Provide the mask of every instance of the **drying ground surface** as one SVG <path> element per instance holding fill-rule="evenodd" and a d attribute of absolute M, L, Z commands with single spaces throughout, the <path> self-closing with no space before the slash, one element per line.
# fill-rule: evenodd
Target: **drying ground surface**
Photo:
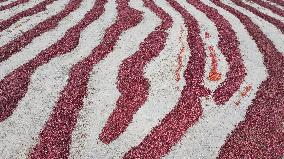
<path fill-rule="evenodd" d="M 284 0 L 279 0 L 0 0 L 0 159 L 7 159 L 144 159 L 262 159 L 280 159 L 284 157 Z"/>

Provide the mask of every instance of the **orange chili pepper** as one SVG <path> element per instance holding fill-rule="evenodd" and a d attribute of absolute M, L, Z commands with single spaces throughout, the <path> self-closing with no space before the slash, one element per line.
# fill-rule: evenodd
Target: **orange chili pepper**
<path fill-rule="evenodd" d="M 219 73 L 217 67 L 218 65 L 217 60 L 218 62 L 217 57 L 213 46 L 209 46 L 208 48 L 210 51 L 210 56 L 212 61 L 211 65 L 211 69 L 209 75 L 209 80 L 214 81 L 219 81 L 221 78 L 221 73 Z"/>
<path fill-rule="evenodd" d="M 176 81 L 178 82 L 181 78 L 180 72 L 182 67 L 182 59 L 185 53 L 184 41 L 183 43 L 182 39 L 183 31 L 184 31 L 182 27 L 181 26 L 181 31 L 179 39 L 180 44 L 181 42 L 182 47 L 179 53 L 178 60 L 178 67 L 175 72 L 176 76 Z"/>
<path fill-rule="evenodd" d="M 186 48 L 182 47 L 178 57 L 178 67 L 176 71 L 176 81 L 179 81 L 181 79 L 180 72 L 180 71 L 182 67 L 182 59 L 185 53 L 185 49 Z"/>
<path fill-rule="evenodd" d="M 240 92 L 240 97 L 238 101 L 234 103 L 238 106 L 240 103 L 242 98 L 248 95 L 249 92 L 251 91 L 252 87 L 253 86 L 249 85 L 248 86 L 247 85 L 241 93 Z"/>
<path fill-rule="evenodd" d="M 245 96 L 251 91 L 252 87 L 253 86 L 249 85 L 245 87 L 244 91 L 241 92 L 241 96 L 244 97 Z"/>

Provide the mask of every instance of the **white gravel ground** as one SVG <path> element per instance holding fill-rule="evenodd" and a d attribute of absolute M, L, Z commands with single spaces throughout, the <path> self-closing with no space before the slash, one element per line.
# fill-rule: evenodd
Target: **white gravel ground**
<path fill-rule="evenodd" d="M 259 26 L 262 31 L 266 34 L 269 39 L 271 39 L 275 46 L 279 51 L 283 53 L 284 51 L 284 34 L 282 34 L 280 30 L 272 24 L 259 17 L 247 10 L 246 10 L 243 8 L 236 5 L 232 2 L 228 0 L 224 0 L 223 2 L 228 5 L 236 9 L 242 13 L 250 17 L 253 22 Z"/>
<path fill-rule="evenodd" d="M 26 3 L 20 4 L 16 6 L 6 10 L 0 11 L 0 20 L 4 20 L 7 19 L 12 16 L 27 9 L 32 7 L 37 4 L 43 1 L 44 0 L 30 0 L 30 1 Z"/>
<path fill-rule="evenodd" d="M 73 139 L 75 134 L 82 134 L 86 135 L 82 138 L 77 135 L 77 140 L 74 140 L 74 144 L 72 144 L 71 156 L 75 156 L 73 158 L 80 156 L 87 159 L 98 158 L 120 158 L 130 148 L 141 142 L 142 138 L 137 140 L 133 133 L 138 133 L 134 132 L 128 131 L 119 137 L 119 138 L 108 145 L 103 144 L 98 138 L 98 136 L 102 129 L 109 115 L 115 107 L 115 104 L 120 94 L 117 90 L 115 84 L 117 80 L 118 68 L 122 60 L 134 54 L 138 49 L 140 43 L 161 22 L 149 9 L 144 7 L 142 2 L 138 3 L 133 0 L 130 2 L 130 6 L 136 9 L 144 12 L 143 17 L 144 17 L 143 21 L 136 26 L 128 30 L 120 36 L 120 39 L 117 44 L 112 53 L 109 54 L 107 58 L 96 65 L 93 70 L 90 79 L 88 89 L 88 95 L 84 101 L 84 107 L 80 113 L 80 118 L 78 121 L 77 126 L 73 134 Z M 137 33 L 141 36 L 132 36 Z M 145 124 L 145 130 L 147 127 Z M 86 141 L 84 142 L 78 140 L 80 140 Z"/>
<path fill-rule="evenodd" d="M 282 21 L 282 22 L 284 21 L 284 17 L 280 16 L 279 15 L 272 12 L 271 10 L 261 6 L 255 3 L 250 3 L 245 1 L 243 2 L 255 8 L 263 13 L 265 13 L 265 14 L 277 19 Z"/>
<path fill-rule="evenodd" d="M 33 75 L 28 91 L 23 99 L 19 103 L 17 108 L 11 117 L 0 123 L 0 142 L 4 144 L 0 144 L 0 152 L 4 158 L 24 158 L 27 154 L 30 148 L 37 143 L 39 134 L 50 114 L 55 103 L 58 99 L 59 92 L 61 91 L 66 83 L 68 73 L 70 66 L 75 62 L 63 56 L 62 57 L 56 58 L 49 63 L 40 67 Z M 42 50 L 46 48 L 63 36 L 65 31 L 72 26 L 77 23 L 92 6 L 95 2 L 91 0 L 84 0 L 79 8 L 61 21 L 58 27 L 33 40 L 33 42 L 26 47 L 19 53 L 13 56 L 6 61 L 2 62 L 0 68 L 6 67 L 1 72 L 0 79 L 19 66 L 23 64 L 31 59 Z M 81 46 L 80 51 L 81 54 L 88 54 L 90 50 L 84 50 L 85 48 Z M 76 54 L 79 49 L 75 49 L 71 54 Z M 94 40 L 97 44 L 100 41 Z M 79 43 L 82 45 L 88 43 Z M 88 38 L 92 38 L 89 35 Z"/>
<path fill-rule="evenodd" d="M 213 102 L 204 100 L 202 105 L 204 110 L 203 115 L 197 124 L 190 128 L 184 138 L 173 149 L 165 158 L 171 159 L 172 158 L 178 158 L 185 159 L 192 158 L 196 159 L 203 158 L 216 158 L 220 149 L 224 142 L 227 136 L 234 128 L 236 124 L 243 120 L 247 107 L 251 104 L 251 100 L 255 97 L 255 93 L 257 90 L 257 88 L 263 80 L 265 80 L 267 76 L 266 69 L 262 62 L 262 56 L 254 42 L 248 34 L 243 25 L 240 24 L 238 19 L 230 14 L 229 14 L 222 9 L 216 6 L 212 3 L 206 0 L 202 0 L 202 2 L 212 7 L 217 9 L 220 14 L 227 20 L 229 21 L 232 26 L 234 30 L 237 30 L 236 34 L 240 42 L 240 49 L 243 56 L 244 63 L 247 70 L 247 75 L 245 79 L 245 82 L 241 85 L 241 89 L 250 84 L 252 85 L 252 90 L 250 94 L 241 100 L 240 107 L 236 106 L 234 102 L 236 102 L 239 98 L 239 92 L 236 92 L 229 102 L 222 106 L 218 106 Z M 214 38 L 219 39 L 211 32 L 215 30 L 210 29 L 209 32 L 210 34 L 214 35 Z M 190 12 L 196 17 L 197 12 L 195 11 Z M 255 76 L 256 73 L 259 76 Z M 210 85 L 209 81 L 207 85 Z"/>
<path fill-rule="evenodd" d="M 149 96 L 146 102 L 134 116 L 133 121 L 119 138 L 107 145 L 101 142 L 98 137 L 110 114 L 116 106 L 116 102 L 120 94 L 116 85 L 119 67 L 122 61 L 133 54 L 139 49 L 139 45 L 155 27 L 162 22 L 150 9 L 143 6 L 143 1 L 130 0 L 130 6 L 143 12 L 143 21 L 136 26 L 122 33 L 113 51 L 103 60 L 94 67 L 88 85 L 88 94 L 85 98 L 83 108 L 80 112 L 77 124 L 72 135 L 72 142 L 70 146 L 70 158 L 77 159 L 112 159 L 121 158 L 132 147 L 138 145 L 151 130 L 155 126 L 171 111 L 176 104 L 180 96 L 182 87 L 186 84 L 184 78 L 177 82 L 175 72 L 178 66 L 177 61 L 181 47 L 179 38 L 182 34 L 182 41 L 186 42 L 187 33 L 182 16 L 166 2 L 162 0 L 154 0 L 156 4 L 169 14 L 173 19 L 173 26 L 167 31 L 168 36 L 164 50 L 144 68 L 145 76 L 150 82 Z M 92 50 L 100 43 L 106 29 L 115 22 L 117 14 L 115 0 L 110 0 L 105 7 L 105 13 L 81 32 L 79 44 L 73 51 L 53 59 L 48 63 L 38 68 L 33 75 L 26 95 L 19 103 L 12 116 L 0 123 L 0 159 L 20 159 L 25 158 L 31 149 L 38 141 L 39 134 L 51 113 L 52 109 L 59 97 L 59 94 L 67 83 L 68 73 L 72 66 L 90 54 Z M 247 74 L 240 88 L 224 106 L 218 106 L 210 99 L 202 99 L 203 114 L 198 122 L 190 128 L 180 142 L 174 146 L 165 159 L 199 159 L 203 158 L 210 159 L 216 158 L 221 147 L 225 143 L 226 138 L 239 122 L 243 120 L 247 109 L 255 95 L 258 87 L 268 76 L 266 68 L 263 63 L 263 58 L 255 43 L 239 20 L 231 14 L 207 0 L 200 0 L 204 3 L 216 9 L 225 19 L 229 21 L 240 42 L 239 46 Z M 19 52 L 0 64 L 0 80 L 17 68 L 35 57 L 43 50 L 47 48 L 63 37 L 65 32 L 81 20 L 86 12 L 93 6 L 95 0 L 84 0 L 79 8 L 63 19 L 57 27 L 36 38 Z M 213 45 L 219 59 L 218 68 L 222 75 L 222 80 L 215 82 L 207 80 L 211 65 L 210 54 L 208 50 L 205 71 L 204 84 L 211 90 L 215 90 L 221 82 L 225 79 L 225 75 L 228 70 L 228 65 L 225 58 L 217 47 L 219 38 L 217 29 L 213 22 L 208 19 L 205 14 L 201 12 L 184 0 L 177 1 L 191 14 L 196 18 L 200 26 L 202 37 L 206 47 Z M 0 46 L 2 46 L 51 16 L 60 12 L 69 1 L 65 0 L 58 0 L 48 6 L 46 11 L 22 19 L 7 29 L 0 33 Z M 284 34 L 272 24 L 227 0 L 223 0 L 223 2 L 249 16 L 273 42 L 280 52 L 284 52 Z M 0 21 L 8 18 L 41 2 L 43 0 L 30 0 L 29 2 L 14 7 L 8 10 L 0 11 Z M 260 11 L 284 22 L 284 18 L 259 5 L 246 2 Z M 252 86 L 251 92 L 241 99 L 239 106 L 235 104 L 240 98 L 240 92 L 248 85 Z M 190 56 L 190 50 L 186 44 L 186 54 L 183 58 L 182 76 Z M 205 32 L 210 33 L 211 37 L 205 40 Z M 0 6 L 10 3 L 16 0 L 0 3 Z M 185 30 L 181 35 L 181 28 Z"/>
<path fill-rule="evenodd" d="M 27 31 L 31 29 L 38 24 L 43 21 L 47 19 L 51 16 L 55 15 L 61 11 L 68 2 L 68 0 L 59 0 L 61 1 L 56 1 L 53 3 L 49 5 L 48 5 L 46 10 L 37 14 L 23 18 L 8 28 L 1 32 L 0 33 L 0 47 L 19 36 L 23 34 L 22 33 Z"/>

